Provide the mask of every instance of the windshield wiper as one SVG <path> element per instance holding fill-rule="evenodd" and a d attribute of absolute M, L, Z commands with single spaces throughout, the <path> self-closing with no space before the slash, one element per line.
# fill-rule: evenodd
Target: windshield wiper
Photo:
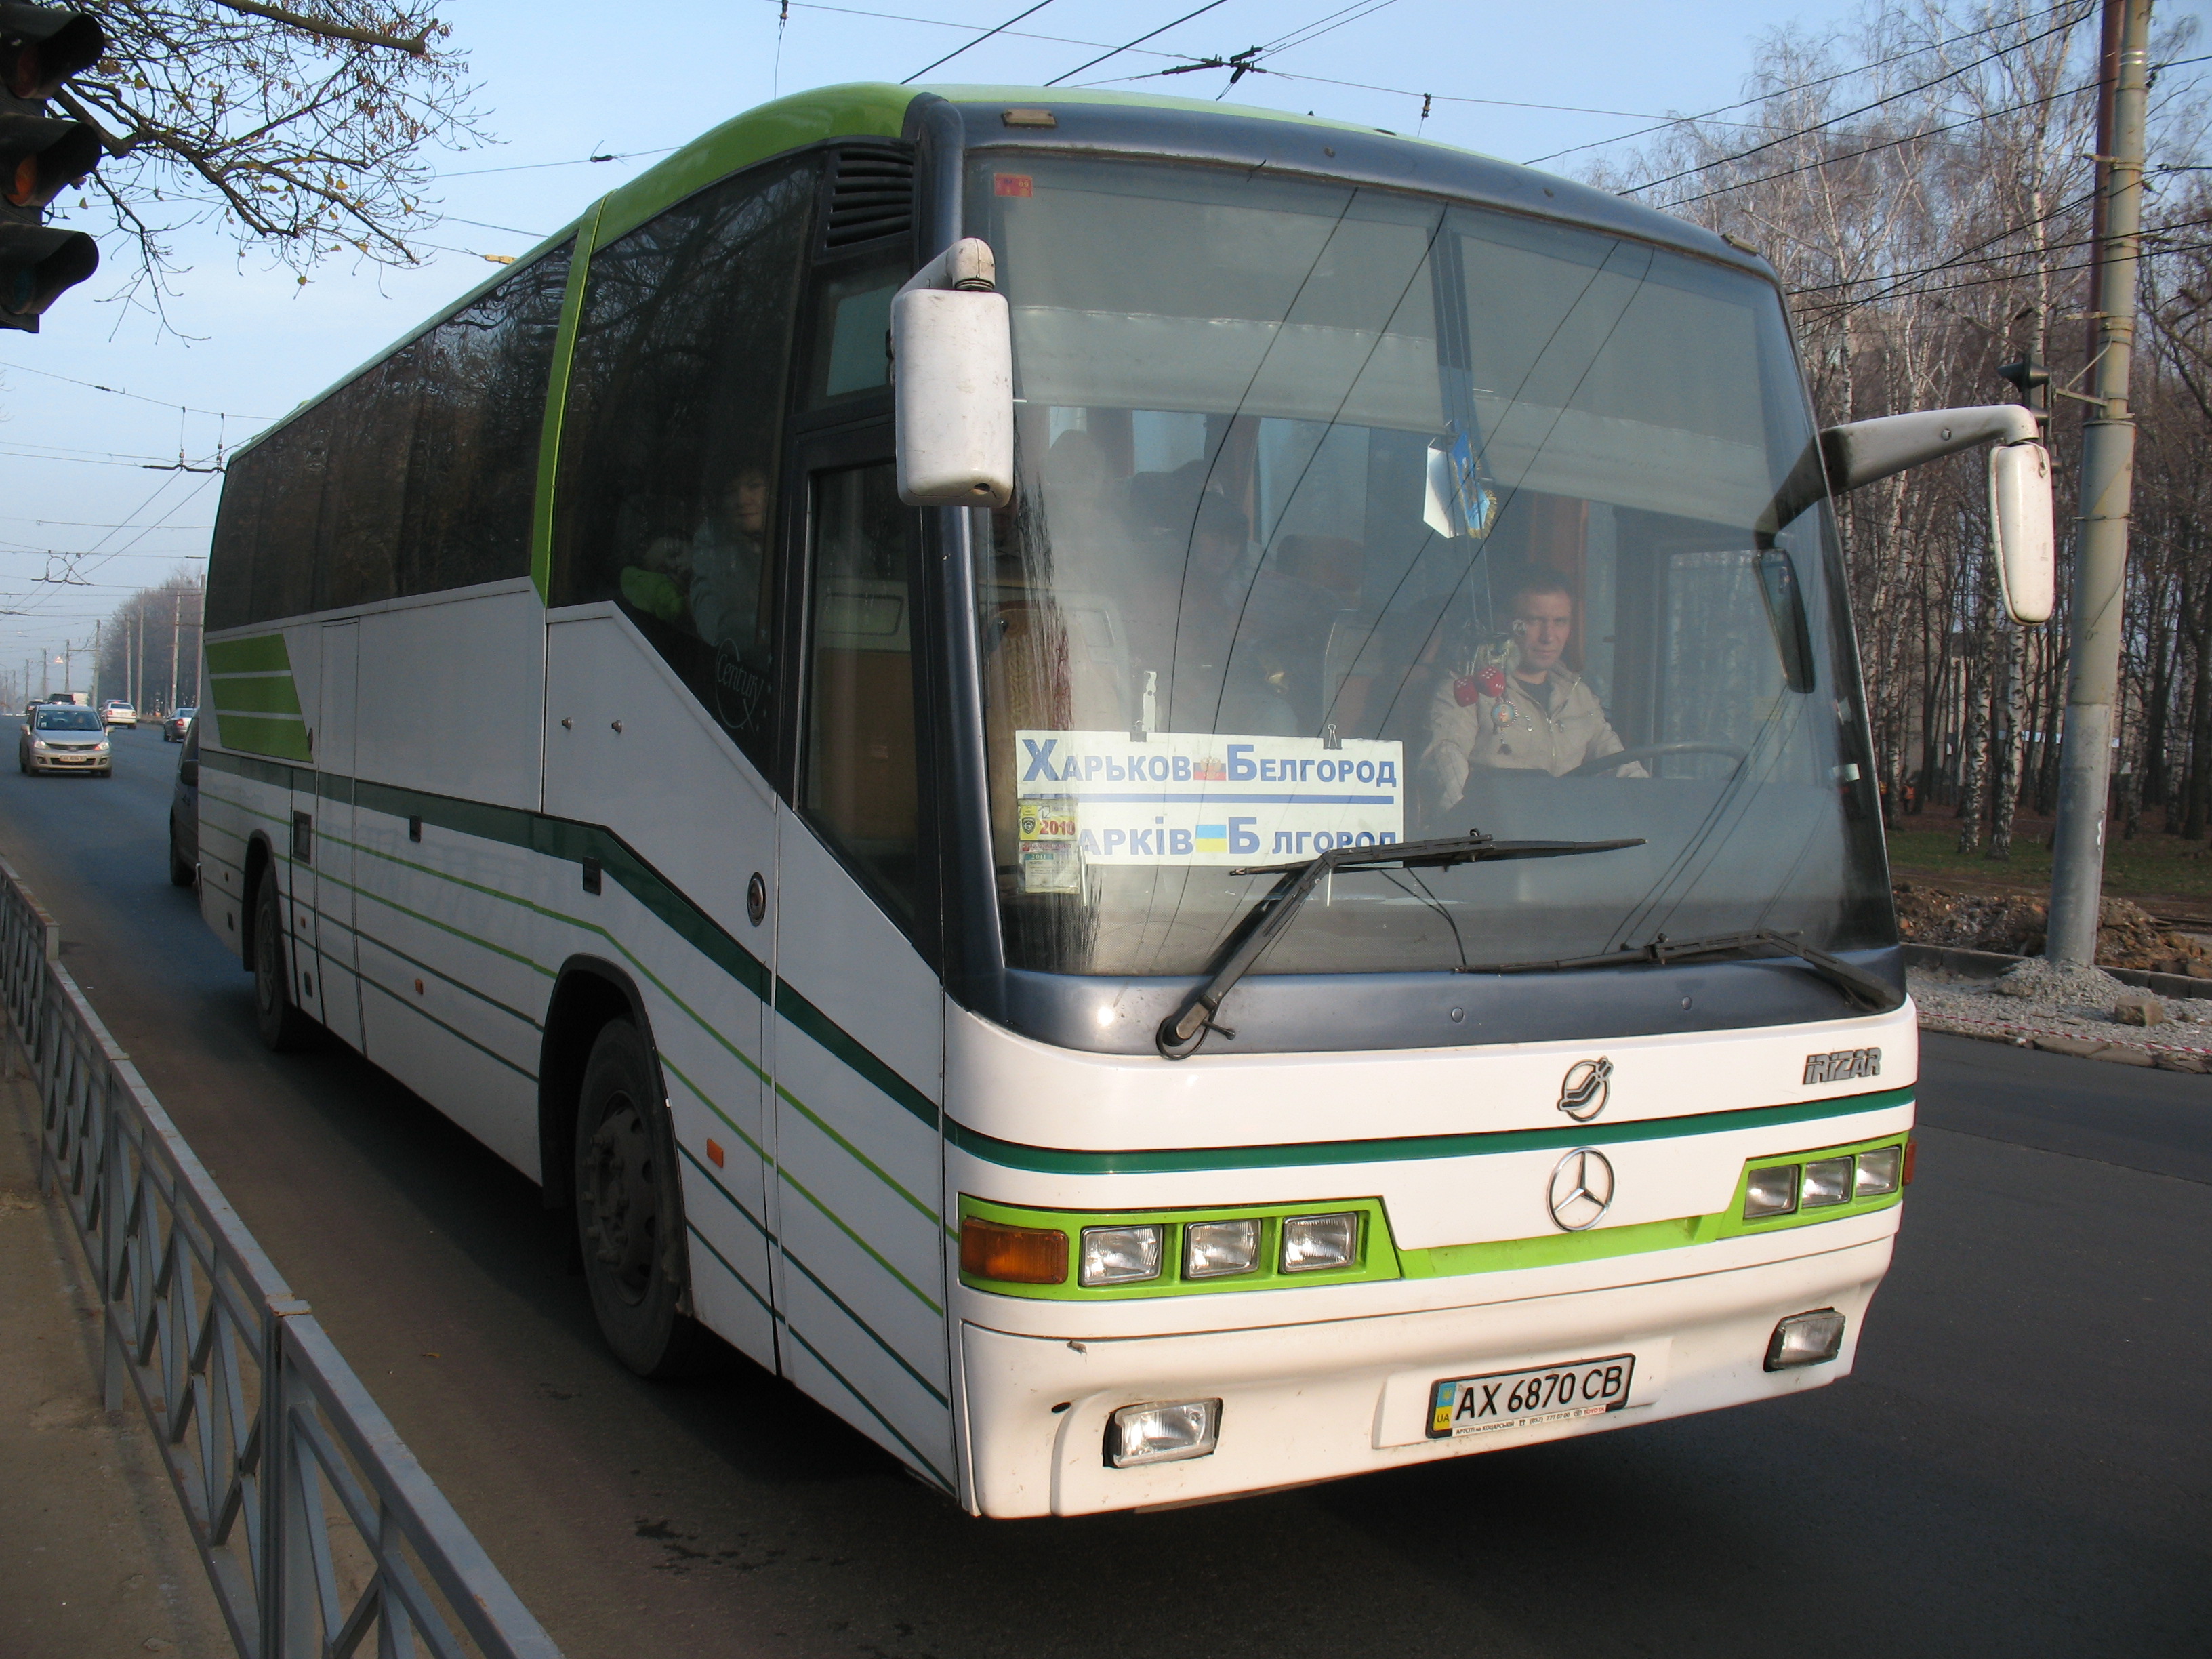
<path fill-rule="evenodd" d="M 1770 956 L 1793 957 L 1844 993 L 1848 1001 L 1873 1012 L 1888 1012 L 1901 1005 L 1903 994 L 1878 976 L 1847 961 L 1787 935 L 1769 930 L 1758 930 L 1675 942 L 1661 934 L 1644 945 L 1583 957 L 1468 966 L 1455 971 L 1475 974 L 1504 974 L 1557 971 L 1636 963 L 1668 963 L 1672 962 Z"/>
<path fill-rule="evenodd" d="M 1210 1029 L 1234 1039 L 1234 1030 L 1218 1024 L 1213 1018 L 1224 997 L 1299 914 L 1301 902 L 1324 876 L 1340 871 L 1374 868 L 1440 867 L 1479 861 L 1567 856 L 1644 845 L 1644 838 L 1591 842 L 1498 841 L 1477 830 L 1463 836 L 1382 845 L 1338 847 L 1294 864 L 1236 868 L 1230 874 L 1280 873 L 1280 878 L 1230 936 L 1206 982 L 1159 1026 L 1155 1040 L 1160 1054 L 1176 1060 L 1194 1054 Z"/>

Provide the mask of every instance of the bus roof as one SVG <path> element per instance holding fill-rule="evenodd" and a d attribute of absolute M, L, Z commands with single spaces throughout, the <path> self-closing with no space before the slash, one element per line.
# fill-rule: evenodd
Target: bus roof
<path fill-rule="evenodd" d="M 1759 256 L 1688 222 L 1559 176 L 1433 141 L 1315 115 L 1161 94 L 987 84 L 904 85 L 860 82 L 793 94 L 732 117 L 599 199 L 512 263 L 522 265 L 580 234 L 596 250 L 720 179 L 773 156 L 837 138 L 899 138 L 909 133 L 915 100 L 926 97 L 955 106 L 967 122 L 970 143 L 981 143 L 1003 112 L 1014 107 L 1081 112 L 1114 129 L 1123 150 L 1146 149 L 1132 137 L 1157 138 L 1167 153 L 1202 160 L 1215 149 L 1204 137 L 1232 131 L 1249 135 L 1254 123 L 1287 125 L 1344 137 L 1346 149 L 1291 170 L 1463 198 L 1607 229 L 1745 268 L 1771 282 L 1772 271 Z M 479 298 L 503 280 L 510 266 L 489 275 L 240 447 L 241 452 Z M 1053 137 L 1028 130 L 998 136 L 998 142 L 1053 143 Z M 1273 156 L 1249 156 L 1231 143 L 1214 159 L 1284 161 Z"/>

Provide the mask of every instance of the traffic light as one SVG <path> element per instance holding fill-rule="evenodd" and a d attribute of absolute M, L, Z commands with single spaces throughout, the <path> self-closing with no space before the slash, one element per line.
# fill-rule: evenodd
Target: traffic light
<path fill-rule="evenodd" d="M 99 137 L 88 124 L 46 115 L 46 105 L 68 77 L 95 64 L 106 46 L 104 33 L 92 15 L 65 9 L 9 2 L 0 4 L 0 326 L 37 332 L 40 316 L 60 294 L 92 275 L 100 263 L 96 244 L 85 234 L 45 227 L 42 211 L 59 191 L 82 181 L 102 155 Z"/>

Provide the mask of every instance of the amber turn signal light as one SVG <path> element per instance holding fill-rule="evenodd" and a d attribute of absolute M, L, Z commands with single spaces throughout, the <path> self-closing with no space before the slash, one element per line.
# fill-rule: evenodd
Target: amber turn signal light
<path fill-rule="evenodd" d="M 1908 1139 L 1905 1144 L 1902 1173 L 1902 1185 L 1910 1186 L 1913 1182 L 1916 1171 L 1917 1146 L 1917 1140 L 1916 1136 Z"/>
<path fill-rule="evenodd" d="M 1068 1270 L 1069 1247 L 1067 1235 L 1062 1231 L 1016 1226 L 971 1216 L 962 1219 L 960 1263 L 962 1273 L 973 1278 L 1025 1284 L 1056 1284 L 1065 1282 Z"/>

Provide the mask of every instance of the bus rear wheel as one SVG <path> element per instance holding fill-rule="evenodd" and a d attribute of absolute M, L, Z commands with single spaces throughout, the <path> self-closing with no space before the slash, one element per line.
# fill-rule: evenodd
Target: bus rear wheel
<path fill-rule="evenodd" d="M 576 1221 L 584 1272 L 597 1322 L 609 1346 L 628 1368 L 647 1379 L 669 1380 L 691 1372 L 705 1352 L 705 1332 L 682 1311 L 688 1288 L 688 1255 L 677 1157 L 669 1112 L 656 1090 L 651 1050 L 635 1025 L 624 1018 L 611 1021 L 599 1031 L 585 1068 L 577 1115 L 574 1155 Z"/>
<path fill-rule="evenodd" d="M 254 951 L 253 976 L 257 1031 L 265 1048 L 283 1053 L 304 1048 L 312 1041 L 315 1025 L 291 1000 L 289 963 L 275 874 L 265 868 L 255 888 L 252 919 Z"/>

